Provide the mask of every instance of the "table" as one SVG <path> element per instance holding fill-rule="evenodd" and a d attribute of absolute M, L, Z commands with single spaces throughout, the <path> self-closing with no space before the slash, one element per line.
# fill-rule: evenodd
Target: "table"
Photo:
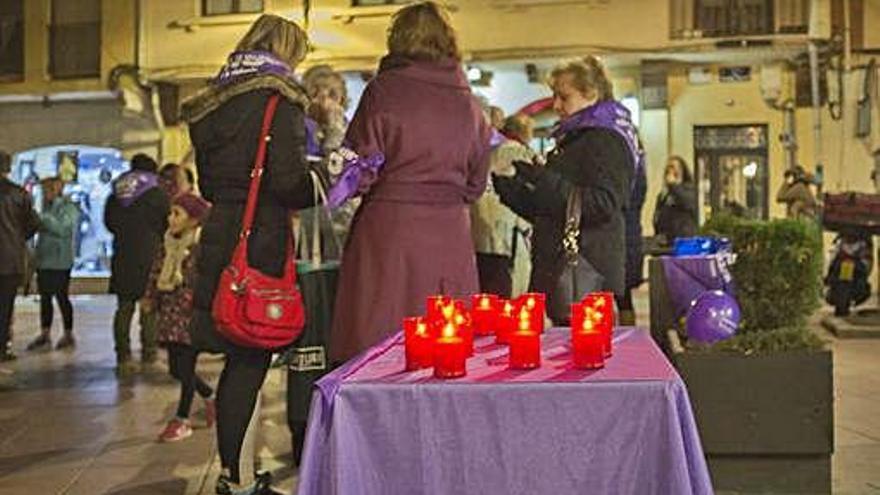
<path fill-rule="evenodd" d="M 517 495 L 614 494 L 663 495 L 712 494 L 712 488 L 685 385 L 645 330 L 618 328 L 614 335 L 615 352 L 602 371 L 577 370 L 570 365 L 569 329 L 549 329 L 542 337 L 542 368 L 529 371 L 507 370 L 507 348 L 493 343 L 491 336 L 475 340 L 476 353 L 468 362 L 468 376 L 455 380 L 435 380 L 430 369 L 406 372 L 402 334 L 392 336 L 320 380 L 313 397 L 299 484 L 299 495 L 387 495 L 442 494 Z"/>

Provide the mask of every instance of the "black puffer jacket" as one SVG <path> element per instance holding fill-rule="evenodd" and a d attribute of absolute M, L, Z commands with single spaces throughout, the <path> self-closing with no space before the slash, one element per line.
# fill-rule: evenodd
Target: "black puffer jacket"
<path fill-rule="evenodd" d="M 20 275 L 24 273 L 24 262 L 26 253 L 25 242 L 37 232 L 40 224 L 39 218 L 32 206 L 31 198 L 25 190 L 4 177 L 0 177 L 0 275 Z"/>
<path fill-rule="evenodd" d="M 197 269 L 198 278 L 194 290 L 195 313 L 191 329 L 194 345 L 209 351 L 226 351 L 230 345 L 215 332 L 211 312 L 211 306 L 221 272 L 228 264 L 238 239 L 263 117 L 271 89 L 257 89 L 233 96 L 195 122 L 191 122 L 190 133 L 195 148 L 200 190 L 205 198 L 213 203 L 211 213 L 203 225 Z M 302 104 L 282 97 L 273 120 L 254 225 L 249 242 L 248 264 L 265 273 L 280 277 L 284 268 L 286 243 L 291 231 L 291 212 L 313 204 L 312 183 L 306 167 L 304 112 Z"/>
<path fill-rule="evenodd" d="M 613 131 L 599 128 L 586 128 L 568 133 L 548 158 L 548 165 L 534 184 L 526 184 L 516 178 L 495 178 L 495 187 L 506 205 L 534 224 L 533 251 L 533 267 L 530 285 L 532 290 L 549 293 L 555 286 L 564 255 L 562 240 L 567 198 L 575 185 L 582 187 L 582 216 L 579 243 L 581 253 L 605 279 L 605 289 L 622 295 L 625 285 L 626 246 L 624 214 L 630 197 L 630 185 L 634 168 L 633 159 L 623 138 Z"/>
<path fill-rule="evenodd" d="M 144 295 L 152 263 L 168 225 L 167 219 L 170 207 L 170 201 L 166 193 L 159 187 L 152 187 L 144 192 L 128 205 L 118 199 L 115 192 L 109 196 L 105 208 L 104 221 L 107 228 L 114 236 L 113 246 L 114 250 L 111 267 L 110 292 L 125 300 L 138 300 Z"/>

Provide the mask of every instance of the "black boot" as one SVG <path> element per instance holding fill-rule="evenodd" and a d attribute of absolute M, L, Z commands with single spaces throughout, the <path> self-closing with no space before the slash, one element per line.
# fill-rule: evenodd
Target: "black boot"
<path fill-rule="evenodd" d="M 266 471 L 262 472 L 255 473 L 256 483 L 256 489 L 255 494 L 260 495 L 283 495 L 282 493 L 275 490 L 270 486 L 272 481 L 272 476 L 270 472 Z"/>

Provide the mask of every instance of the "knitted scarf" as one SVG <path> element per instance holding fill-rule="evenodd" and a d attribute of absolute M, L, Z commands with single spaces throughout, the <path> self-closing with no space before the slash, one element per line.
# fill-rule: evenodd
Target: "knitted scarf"
<path fill-rule="evenodd" d="M 157 287 L 160 292 L 172 292 L 183 284 L 185 279 L 183 271 L 183 263 L 190 254 L 192 247 L 198 242 L 199 232 L 198 227 L 187 231 L 178 237 L 172 234 L 170 231 L 166 232 L 164 239 L 164 247 L 165 253 L 160 272 L 157 281 Z"/>

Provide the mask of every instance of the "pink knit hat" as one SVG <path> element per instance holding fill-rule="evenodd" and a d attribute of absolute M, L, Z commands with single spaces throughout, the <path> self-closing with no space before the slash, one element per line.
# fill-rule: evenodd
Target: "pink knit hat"
<path fill-rule="evenodd" d="M 183 209 L 190 217 L 199 221 L 200 222 L 205 218 L 211 206 L 211 204 L 196 194 L 190 193 L 185 193 L 177 196 L 173 199 L 173 206 L 177 206 Z"/>

